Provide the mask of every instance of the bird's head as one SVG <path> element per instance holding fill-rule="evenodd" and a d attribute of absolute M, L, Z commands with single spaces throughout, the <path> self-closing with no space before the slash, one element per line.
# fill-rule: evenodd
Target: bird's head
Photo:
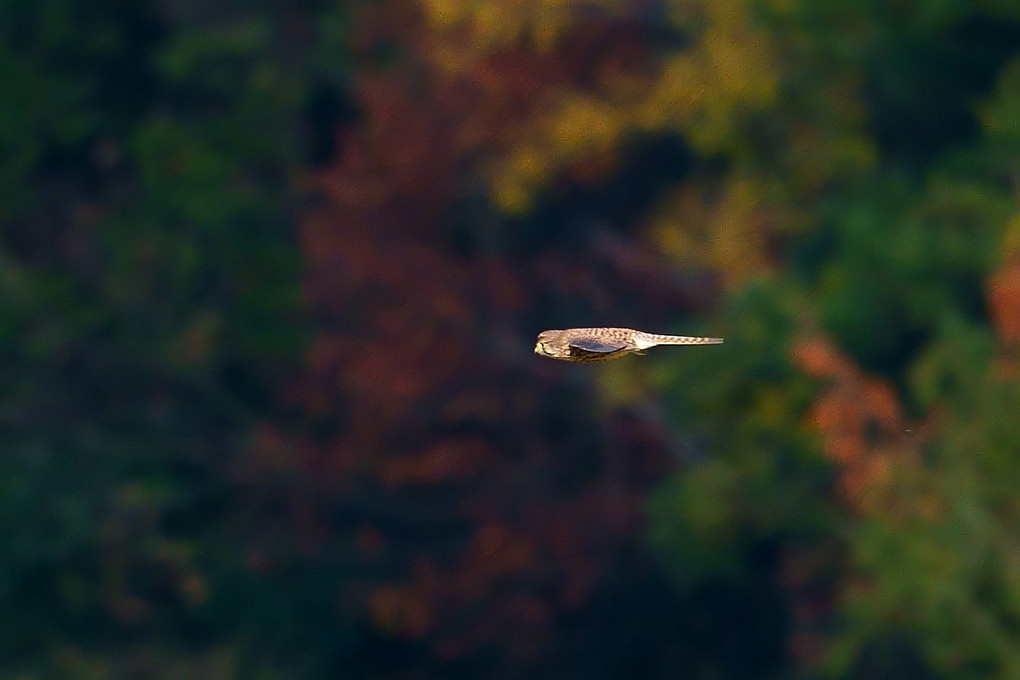
<path fill-rule="evenodd" d="M 534 353 L 553 358 L 561 359 L 569 356 L 570 352 L 569 343 L 563 338 L 564 332 L 560 330 L 549 330 L 539 333 L 534 349 Z"/>

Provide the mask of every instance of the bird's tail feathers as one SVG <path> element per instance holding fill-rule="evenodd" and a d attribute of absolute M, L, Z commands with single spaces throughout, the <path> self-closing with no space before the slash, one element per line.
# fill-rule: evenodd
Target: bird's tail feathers
<path fill-rule="evenodd" d="M 640 347 L 650 347 L 656 345 L 696 345 L 721 344 L 725 341 L 721 338 L 694 336 L 680 336 L 646 333 L 641 333 L 636 339 L 636 344 Z"/>

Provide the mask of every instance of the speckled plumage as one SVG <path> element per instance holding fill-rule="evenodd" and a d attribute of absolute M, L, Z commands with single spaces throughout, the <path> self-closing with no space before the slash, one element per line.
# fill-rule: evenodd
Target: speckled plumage
<path fill-rule="evenodd" d="M 626 328 L 576 328 L 561 330 L 547 330 L 539 334 L 534 350 L 539 355 L 566 361 L 579 362 L 596 362 L 609 360 L 629 354 L 641 354 L 646 349 L 659 345 L 691 345 L 720 344 L 724 340 L 720 338 L 654 334 Z"/>

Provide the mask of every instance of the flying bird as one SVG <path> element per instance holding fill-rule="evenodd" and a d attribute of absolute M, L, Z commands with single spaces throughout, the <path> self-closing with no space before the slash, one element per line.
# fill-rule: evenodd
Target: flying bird
<path fill-rule="evenodd" d="M 577 328 L 562 330 L 546 330 L 539 334 L 534 350 L 536 354 L 555 359 L 574 362 L 597 362 L 613 359 L 629 354 L 643 354 L 646 349 L 659 345 L 693 345 L 722 344 L 723 338 L 653 334 L 626 328 Z"/>

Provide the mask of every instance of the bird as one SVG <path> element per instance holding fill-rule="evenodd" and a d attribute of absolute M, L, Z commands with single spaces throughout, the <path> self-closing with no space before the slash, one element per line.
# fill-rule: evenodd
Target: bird
<path fill-rule="evenodd" d="M 724 343 L 722 338 L 691 336 L 680 336 L 649 333 L 628 328 L 601 327 L 597 328 L 577 328 L 561 330 L 545 330 L 538 335 L 534 351 L 538 355 L 560 360 L 574 362 L 600 362 L 618 358 L 628 354 L 644 354 L 644 350 L 659 345 L 703 345 Z"/>

